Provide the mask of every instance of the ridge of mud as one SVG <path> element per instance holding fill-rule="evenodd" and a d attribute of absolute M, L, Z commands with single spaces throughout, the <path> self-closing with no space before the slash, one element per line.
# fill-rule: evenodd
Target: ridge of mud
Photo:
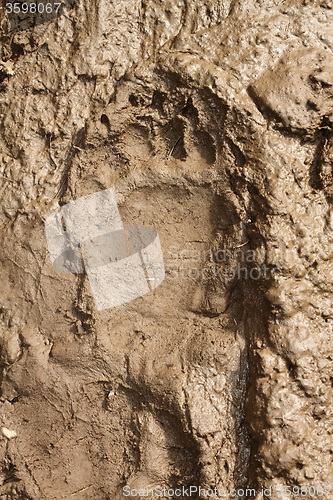
<path fill-rule="evenodd" d="M 332 476 L 332 231 L 332 14 L 330 2 L 278 2 L 253 0 L 242 2 L 153 2 L 121 1 L 114 5 L 101 2 L 78 2 L 56 19 L 18 30 L 3 13 L 0 69 L 2 222 L 1 377 L 2 424 L 0 497 L 7 500 L 122 499 L 124 485 L 137 489 L 199 485 L 204 489 L 256 488 L 256 500 L 263 500 L 262 488 L 272 489 L 271 499 L 290 498 L 277 493 L 277 486 L 329 487 Z M 86 276 L 59 274 L 50 265 L 44 234 L 44 219 L 51 211 L 75 199 L 112 186 L 125 224 L 150 225 L 158 231 L 164 253 L 166 278 L 154 292 L 121 307 L 97 312 Z"/>

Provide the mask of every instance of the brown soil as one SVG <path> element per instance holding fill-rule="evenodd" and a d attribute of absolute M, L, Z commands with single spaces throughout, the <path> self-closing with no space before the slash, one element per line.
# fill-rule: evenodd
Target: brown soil
<path fill-rule="evenodd" d="M 239 489 L 254 488 L 256 500 L 291 499 L 286 487 L 294 488 L 294 498 L 329 498 L 333 483 L 332 393 L 333 379 L 333 309 L 332 305 L 333 251 L 333 138 L 333 7 L 331 1 L 271 0 L 135 1 L 66 0 L 58 14 L 26 16 L 1 12 L 0 78 L 1 294 L 1 347 L 0 500 L 119 500 L 126 497 L 123 488 L 138 489 L 197 487 L 227 491 L 229 496 L 193 494 L 192 499 L 246 498 Z M 153 226 L 159 233 L 167 276 L 161 285 L 149 294 L 115 308 L 97 312 L 87 275 L 58 273 L 51 265 L 43 225 L 48 214 L 70 201 L 109 188 L 114 190 L 124 225 Z"/>

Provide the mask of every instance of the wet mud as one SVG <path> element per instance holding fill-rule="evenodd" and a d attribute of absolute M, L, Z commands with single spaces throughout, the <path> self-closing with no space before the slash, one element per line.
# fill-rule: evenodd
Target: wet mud
<path fill-rule="evenodd" d="M 115 3 L 90 0 L 64 3 L 60 15 L 20 21 L 1 10 L 0 108 L 1 264 L 1 340 L 0 500 L 119 500 L 144 490 L 153 499 L 158 487 L 174 492 L 170 498 L 187 498 L 186 488 L 192 487 L 192 498 L 282 499 L 299 498 L 330 498 L 333 482 L 332 394 L 333 388 L 332 326 L 333 190 L 333 67 L 332 6 L 330 1 L 271 0 L 167 2 L 126 0 Z M 58 273 L 52 266 L 45 236 L 44 221 L 54 211 L 77 199 L 112 187 L 124 225 L 149 226 L 158 232 L 164 257 L 165 279 L 159 287 L 134 301 L 99 312 L 86 274 Z"/>

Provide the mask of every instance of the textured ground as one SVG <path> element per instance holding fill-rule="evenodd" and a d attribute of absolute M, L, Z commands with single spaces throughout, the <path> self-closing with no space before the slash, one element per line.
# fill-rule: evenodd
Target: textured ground
<path fill-rule="evenodd" d="M 195 485 L 205 488 L 256 488 L 256 500 L 290 498 L 285 486 L 304 488 L 292 498 L 329 498 L 333 480 L 332 394 L 333 378 L 333 318 L 332 295 L 333 269 L 333 137 L 333 6 L 330 0 L 136 1 L 79 0 L 65 2 L 59 15 L 15 16 L 1 11 L 0 83 L 1 289 L 1 373 L 0 500 L 121 500 L 125 484 L 133 489 Z M 86 275 L 59 274 L 52 268 L 45 239 L 44 220 L 54 209 L 79 197 L 112 187 L 125 225 L 150 225 L 159 232 L 167 275 L 163 283 L 150 294 L 120 307 L 97 312 Z"/>

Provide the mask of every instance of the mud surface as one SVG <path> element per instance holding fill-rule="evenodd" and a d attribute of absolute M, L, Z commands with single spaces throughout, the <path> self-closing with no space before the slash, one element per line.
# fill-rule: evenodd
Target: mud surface
<path fill-rule="evenodd" d="M 333 163 L 333 10 L 331 1 L 269 0 L 120 1 L 81 0 L 63 3 L 59 15 L 18 16 L 1 11 L 0 105 L 1 109 L 0 163 L 1 207 L 1 374 L 0 500 L 121 500 L 125 486 L 132 490 L 198 486 L 213 493 L 193 493 L 191 498 L 288 499 L 294 487 L 294 498 L 329 498 L 333 483 L 332 391 L 333 381 L 332 351 Z M 151 226 L 159 232 L 167 277 L 152 293 L 118 307 L 98 312 L 86 274 L 60 274 L 51 266 L 43 222 L 55 209 L 78 198 L 109 188 L 114 190 L 124 225 Z"/>

